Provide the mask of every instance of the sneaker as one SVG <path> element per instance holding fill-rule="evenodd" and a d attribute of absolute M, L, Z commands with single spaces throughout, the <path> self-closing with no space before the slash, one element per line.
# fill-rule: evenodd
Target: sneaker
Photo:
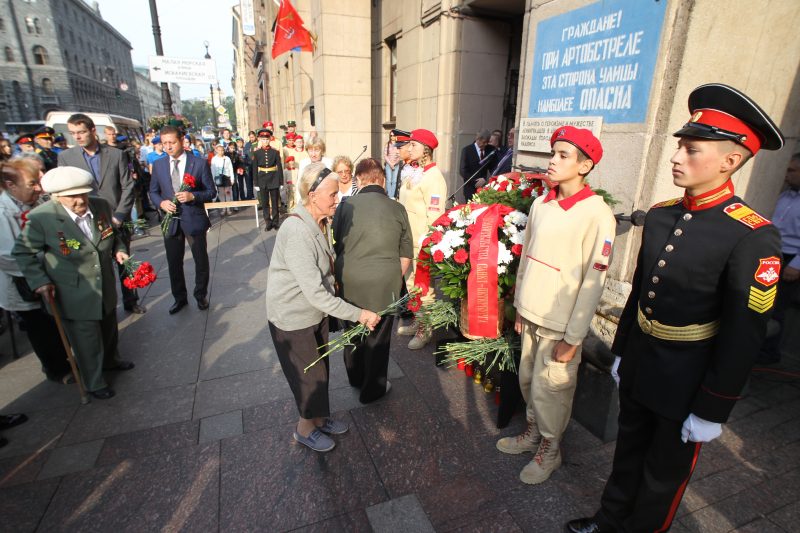
<path fill-rule="evenodd" d="M 293 434 L 294 439 L 298 442 L 317 452 L 327 452 L 331 450 L 335 447 L 335 442 L 329 437 L 323 433 L 318 429 L 314 429 L 308 437 L 304 437 L 296 431 Z"/>
<path fill-rule="evenodd" d="M 408 344 L 408 348 L 411 350 L 417 350 L 425 347 L 431 339 L 432 335 L 432 331 L 423 327 L 419 327 L 415 335 Z"/>
<path fill-rule="evenodd" d="M 318 426 L 317 428 L 324 433 L 331 435 L 338 435 L 346 433 L 349 429 L 349 425 L 347 423 L 335 420 L 331 418 L 326 418 L 322 426 Z"/>
<path fill-rule="evenodd" d="M 540 444 L 532 461 L 525 466 L 520 474 L 520 480 L 527 484 L 540 484 L 547 480 L 550 476 L 561 464 L 561 457 L 560 450 L 556 441 L 545 438 L 541 438 Z"/>
<path fill-rule="evenodd" d="M 412 319 L 411 321 L 405 322 L 398 327 L 397 334 L 400 335 L 407 336 L 416 335 L 418 328 L 415 320 Z"/>
<path fill-rule="evenodd" d="M 537 452 L 542 437 L 538 429 L 536 422 L 528 420 L 526 429 L 521 435 L 505 437 L 497 441 L 496 446 L 499 451 L 508 454 L 519 454 L 527 452 Z"/>

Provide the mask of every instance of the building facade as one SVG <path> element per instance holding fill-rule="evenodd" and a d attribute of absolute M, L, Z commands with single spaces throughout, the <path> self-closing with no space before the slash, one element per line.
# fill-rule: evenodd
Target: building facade
<path fill-rule="evenodd" d="M 457 173 L 460 148 L 471 143 L 478 130 L 520 128 L 514 165 L 547 167 L 550 133 L 564 121 L 593 127 L 604 146 L 603 162 L 590 174 L 590 185 L 607 190 L 619 201 L 614 212 L 629 213 L 682 193 L 672 183 L 669 160 L 676 144 L 672 135 L 688 119 L 687 98 L 693 87 L 717 81 L 739 88 L 756 100 L 784 131 L 788 145 L 780 152 L 763 152 L 734 176 L 737 193 L 766 216 L 770 216 L 791 154 L 797 151 L 800 126 L 800 53 L 791 22 L 800 19 L 800 3 L 729 0 L 724 11 L 708 0 L 416 0 L 412 2 L 292 0 L 315 40 L 315 52 L 289 52 L 271 60 L 272 28 L 278 9 L 274 2 L 255 0 L 256 30 L 253 49 L 243 47 L 236 68 L 255 75 L 259 106 L 258 122 L 269 118 L 278 126 L 293 118 L 302 134 L 317 133 L 328 143 L 327 155 L 357 155 L 366 144 L 370 155 L 380 158 L 390 128 L 434 130 L 441 144 L 433 155 L 454 193 L 464 182 Z M 617 317 L 629 289 L 642 231 L 621 223 L 604 296 L 593 330 L 606 342 L 613 335 Z M 742 19 L 748 21 L 746 32 L 740 31 Z"/>
<path fill-rule="evenodd" d="M 137 88 L 143 120 L 142 124 L 147 127 L 150 118 L 154 116 L 164 114 L 164 108 L 162 102 L 161 84 L 153 82 L 150 80 L 148 67 L 140 66 L 135 66 L 134 71 L 137 83 Z M 182 112 L 180 94 L 180 85 L 171 82 L 169 85 L 172 102 L 173 113 L 179 116 Z"/>
<path fill-rule="evenodd" d="M 2 0 L 0 14 L 0 81 L 0 128 L 5 129 L 5 122 L 14 122 L 43 120 L 48 111 L 57 110 L 113 113 L 141 120 L 141 111 L 131 57 L 131 44 L 102 18 L 96 3 L 91 7 L 81 0 Z"/>

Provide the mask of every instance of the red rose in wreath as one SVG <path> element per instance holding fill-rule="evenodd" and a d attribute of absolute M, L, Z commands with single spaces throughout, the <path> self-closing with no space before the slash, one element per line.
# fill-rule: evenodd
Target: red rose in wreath
<path fill-rule="evenodd" d="M 459 264 L 465 264 L 469 258 L 469 254 L 463 247 L 455 252 L 454 257 L 454 261 Z"/>

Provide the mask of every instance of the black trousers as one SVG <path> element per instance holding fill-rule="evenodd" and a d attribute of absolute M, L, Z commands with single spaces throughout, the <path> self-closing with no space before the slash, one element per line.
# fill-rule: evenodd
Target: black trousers
<path fill-rule="evenodd" d="M 268 322 L 270 333 L 283 371 L 295 399 L 300 416 L 305 419 L 328 417 L 330 413 L 328 392 L 329 378 L 329 361 L 327 357 L 313 366 L 306 374 L 303 369 L 320 356 L 318 347 L 328 342 L 328 319 L 326 316 L 318 325 L 292 331 L 285 331 Z"/>
<path fill-rule="evenodd" d="M 394 316 L 383 316 L 374 331 L 355 346 L 349 346 L 344 349 L 344 360 L 350 385 L 361 389 L 359 400 L 362 403 L 369 403 L 378 399 L 385 395 L 391 338 Z M 354 323 L 348 322 L 346 327 L 351 327 Z"/>
<path fill-rule="evenodd" d="M 267 226 L 273 225 L 277 226 L 279 223 L 280 191 L 278 188 L 272 189 L 266 189 L 260 186 L 259 193 L 259 198 L 263 211 L 263 215 L 266 222 Z"/>
<path fill-rule="evenodd" d="M 778 283 L 778 289 L 772 317 L 778 324 L 778 331 L 773 335 L 765 340 L 761 350 L 760 357 L 775 362 L 780 360 L 781 355 L 780 350 L 780 346 L 784 330 L 784 322 L 787 311 L 800 290 L 800 281 L 791 282 L 787 282 L 782 279 Z M 782 267 L 785 268 L 794 258 L 795 254 L 783 254 Z"/>
<path fill-rule="evenodd" d="M 185 235 L 179 225 L 178 230 L 174 236 L 164 236 L 164 242 L 165 246 L 172 293 L 175 301 L 187 301 L 187 291 L 183 267 L 183 263 L 185 252 L 185 244 L 188 240 L 195 265 L 195 278 L 194 297 L 198 300 L 206 298 L 209 280 L 209 262 L 207 248 L 206 232 L 196 235 Z"/>
<path fill-rule="evenodd" d="M 121 264 L 117 264 L 120 282 L 123 305 L 125 309 L 129 309 L 138 303 L 138 293 L 136 289 L 130 289 L 125 287 L 123 280 L 127 277 L 124 266 Z M 120 234 L 127 249 L 130 250 L 131 238 L 132 236 L 130 231 L 123 227 L 119 228 Z"/>
<path fill-rule="evenodd" d="M 245 174 L 246 189 L 247 189 L 246 195 L 245 199 L 249 199 L 250 200 L 255 199 L 254 190 L 253 175 L 248 169 Z"/>
<path fill-rule="evenodd" d="M 235 201 L 244 200 L 245 198 L 244 186 L 245 178 L 245 173 L 241 174 L 234 174 L 233 192 L 233 200 Z"/>
<path fill-rule="evenodd" d="M 669 529 L 699 456 L 701 444 L 691 442 L 683 443 L 681 439 L 682 422 L 664 418 L 635 401 L 624 389 L 620 389 L 620 404 L 619 427 L 612 471 L 601 498 L 601 509 L 595 517 L 600 523 L 617 531 L 632 532 L 661 532 Z"/>
<path fill-rule="evenodd" d="M 27 336 L 36 355 L 40 360 L 43 371 L 49 379 L 58 380 L 63 376 L 71 371 L 68 361 L 67 356 L 53 317 L 41 308 L 32 310 L 16 312 L 24 322 Z"/>

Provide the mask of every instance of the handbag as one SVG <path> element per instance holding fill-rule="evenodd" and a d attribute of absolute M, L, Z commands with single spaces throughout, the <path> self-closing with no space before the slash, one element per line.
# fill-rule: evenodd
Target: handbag
<path fill-rule="evenodd" d="M 25 277 L 20 276 L 10 276 L 20 296 L 24 301 L 29 302 L 37 302 L 41 300 L 41 296 L 37 293 L 31 289 Z"/>
<path fill-rule="evenodd" d="M 229 177 L 223 173 L 219 173 L 221 174 L 216 175 L 214 179 L 215 185 L 218 187 L 231 187 L 231 181 Z M 223 163 L 223 172 L 224 170 L 224 166 L 225 160 Z"/>

